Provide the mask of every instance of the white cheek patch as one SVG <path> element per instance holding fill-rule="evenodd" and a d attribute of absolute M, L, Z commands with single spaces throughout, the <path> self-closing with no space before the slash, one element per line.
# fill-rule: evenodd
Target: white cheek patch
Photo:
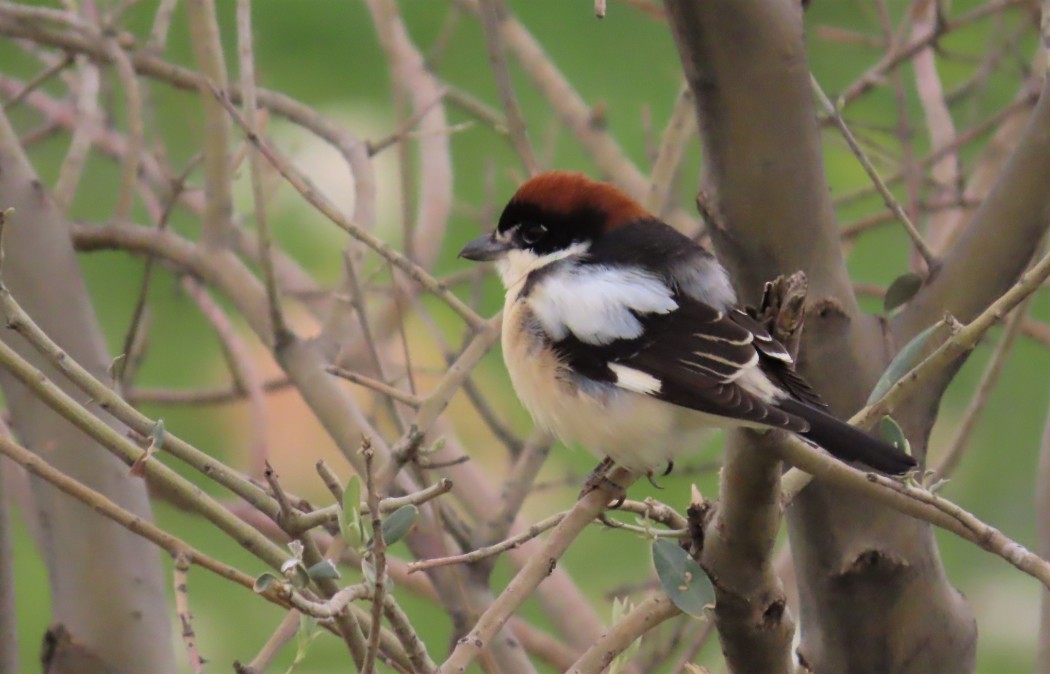
<path fill-rule="evenodd" d="M 608 365 L 609 369 L 617 376 L 616 386 L 632 391 L 648 395 L 659 393 L 662 387 L 662 383 L 658 379 L 647 373 L 619 364 L 612 363 Z"/>
<path fill-rule="evenodd" d="M 660 280 L 645 272 L 624 268 L 593 266 L 568 266 L 563 270 L 557 270 L 533 289 L 527 300 L 539 323 L 553 340 L 566 338 L 570 332 L 582 341 L 601 346 L 620 339 L 632 339 L 640 336 L 644 329 L 634 313 L 665 314 L 676 309 L 678 305 L 672 298 L 672 291 Z"/>

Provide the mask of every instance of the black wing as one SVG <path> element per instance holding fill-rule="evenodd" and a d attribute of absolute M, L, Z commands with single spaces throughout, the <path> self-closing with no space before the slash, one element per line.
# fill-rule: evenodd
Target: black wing
<path fill-rule="evenodd" d="M 751 331 L 751 324 L 760 328 L 755 320 L 734 309 L 726 313 L 677 293 L 674 298 L 679 308 L 666 314 L 635 315 L 645 328 L 642 336 L 634 339 L 621 339 L 605 345 L 586 344 L 572 334 L 553 344 L 564 363 L 582 375 L 650 395 L 673 404 L 711 414 L 801 432 L 808 430 L 809 424 L 800 417 L 779 409 L 768 392 L 775 387 L 794 393 L 792 388 L 767 372 L 790 368 L 786 351 L 763 330 Z M 624 367 L 647 376 L 659 384 L 650 387 L 638 386 L 639 379 L 625 376 Z M 765 378 L 771 386 L 758 386 Z"/>

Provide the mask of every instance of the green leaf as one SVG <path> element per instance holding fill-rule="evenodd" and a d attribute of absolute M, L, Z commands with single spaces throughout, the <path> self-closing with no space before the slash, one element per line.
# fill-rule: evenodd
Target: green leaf
<path fill-rule="evenodd" d="M 363 523 L 361 517 L 361 492 L 362 486 L 359 477 L 355 475 L 350 480 L 343 494 L 342 510 L 339 519 L 340 531 L 348 547 L 356 550 L 361 548 L 365 539 Z"/>
<path fill-rule="evenodd" d="M 418 508 L 412 504 L 408 504 L 399 508 L 388 517 L 383 520 L 382 527 L 383 540 L 388 544 L 393 544 L 402 538 L 410 529 L 417 519 L 419 512 Z"/>
<path fill-rule="evenodd" d="M 892 282 L 887 291 L 883 301 L 883 309 L 887 313 L 909 301 L 921 288 L 923 283 L 922 277 L 912 272 L 909 272 L 898 277 Z"/>
<path fill-rule="evenodd" d="M 308 576 L 313 580 L 337 579 L 341 577 L 339 572 L 331 560 L 325 559 L 311 566 L 307 570 Z"/>
<path fill-rule="evenodd" d="M 879 429 L 880 436 L 885 440 L 899 449 L 910 454 L 910 444 L 902 429 L 899 425 L 892 417 L 887 415 L 882 418 L 880 422 Z"/>
<path fill-rule="evenodd" d="M 655 568 L 662 588 L 674 604 L 685 613 L 698 617 L 702 615 L 705 606 L 713 601 L 714 597 L 713 589 L 707 576 L 693 558 L 676 543 L 666 539 L 655 539 L 652 544 L 652 555 Z"/>
<path fill-rule="evenodd" d="M 900 350 L 887 367 L 876 384 L 868 398 L 866 405 L 870 405 L 881 399 L 890 388 L 916 365 L 926 343 L 941 325 L 940 321 L 917 335 Z"/>
<path fill-rule="evenodd" d="M 266 572 L 260 575 L 256 578 L 253 584 L 253 591 L 260 594 L 266 592 L 278 579 L 274 574 Z"/>

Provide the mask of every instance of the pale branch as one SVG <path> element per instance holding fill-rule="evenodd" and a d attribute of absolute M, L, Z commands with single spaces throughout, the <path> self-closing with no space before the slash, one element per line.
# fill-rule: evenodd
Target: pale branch
<path fill-rule="evenodd" d="M 73 226 L 74 235 L 83 249 L 117 248 L 141 254 L 154 254 L 179 268 L 190 271 L 227 296 L 259 338 L 265 341 L 271 335 L 265 293 L 258 280 L 238 257 L 227 251 L 208 253 L 168 230 L 163 231 L 128 225 L 113 224 L 103 227 L 87 227 Z M 325 372 L 326 363 L 316 344 L 294 339 L 275 355 L 282 368 L 303 395 L 305 401 L 325 428 L 345 458 L 355 467 L 363 469 L 357 450 L 360 437 L 364 434 L 374 438 L 377 447 L 385 445 L 353 398 L 340 388 Z M 405 491 L 415 491 L 407 483 Z"/>
<path fill-rule="evenodd" d="M 623 190 L 640 201 L 644 200 L 649 190 L 649 181 L 601 125 L 594 123 L 594 112 L 571 83 L 546 54 L 538 41 L 520 21 L 509 13 L 501 19 L 499 26 L 504 44 L 511 50 L 533 84 L 549 103 L 565 126 L 570 129 L 580 145 L 602 172 Z M 698 229 L 695 219 L 679 208 L 667 215 L 667 221 L 684 231 L 694 231 Z M 479 0 L 456 0 L 456 4 L 476 15 L 480 14 Z"/>
<path fill-rule="evenodd" d="M 465 553 L 445 557 L 422 560 L 410 563 L 407 568 L 409 573 L 447 565 L 475 563 L 500 554 L 505 551 L 519 547 L 523 543 L 536 537 L 560 524 L 570 512 L 566 511 L 551 516 L 529 526 L 527 530 L 517 535 L 494 544 Z"/>
<path fill-rule="evenodd" d="M 784 460 L 822 483 L 841 486 L 901 513 L 944 529 L 1002 558 L 1023 572 L 1032 576 L 1050 589 L 1050 563 L 1036 555 L 955 504 L 923 488 L 875 473 L 860 471 L 832 457 L 816 447 L 794 436 L 778 432 L 779 437 L 774 446 Z M 785 477 L 785 492 L 781 499 L 786 508 L 793 494 L 788 489 L 789 479 Z"/>
<path fill-rule="evenodd" d="M 100 26 L 99 32 L 105 51 L 112 61 L 123 89 L 125 110 L 128 129 L 126 151 L 123 156 L 122 171 L 113 218 L 119 221 L 127 221 L 131 216 L 145 141 L 144 104 L 141 89 L 133 66 L 128 55 L 113 36 L 105 35 Z"/>
<path fill-rule="evenodd" d="M 318 619 L 331 618 L 347 614 L 349 604 L 353 601 L 367 599 L 372 596 L 372 589 L 364 583 L 344 587 L 324 601 L 314 601 L 297 592 L 288 592 L 289 600 L 294 608 L 304 614 Z"/>
<path fill-rule="evenodd" d="M 682 84 L 670 116 L 662 134 L 652 165 L 649 191 L 644 205 L 652 212 L 660 216 L 668 210 L 672 203 L 673 190 L 682 160 L 689 141 L 697 132 L 693 95 L 687 84 Z"/>
<path fill-rule="evenodd" d="M 464 674 L 473 660 L 477 658 L 511 615 L 553 570 L 559 558 L 594 517 L 601 512 L 615 495 L 608 485 L 603 485 L 581 498 L 555 528 L 537 553 L 531 557 L 510 582 L 497 599 L 488 607 L 468 634 L 459 640 L 453 652 L 437 671 L 446 674 Z M 634 481 L 635 476 L 625 470 L 617 469 L 608 476 L 611 483 L 621 485 L 624 489 Z"/>
<path fill-rule="evenodd" d="M 1034 295 L 1029 295 L 1015 308 L 1007 319 L 999 342 L 996 346 L 968 405 L 962 416 L 953 436 L 928 481 L 949 478 L 961 460 L 968 446 L 970 438 L 980 419 L 992 392 L 998 384 L 1004 366 L 1012 351 L 1028 313 L 1028 309 Z"/>
<path fill-rule="evenodd" d="M 667 620 L 678 616 L 682 613 L 665 594 L 661 593 L 652 596 L 641 602 L 619 621 L 613 625 L 589 648 L 579 657 L 567 671 L 567 674 L 602 674 L 617 656 L 648 632 Z"/>
<path fill-rule="evenodd" d="M 430 674 L 436 670 L 437 666 L 430 657 L 427 651 L 425 642 L 419 637 L 409 618 L 391 594 L 387 594 L 384 598 L 383 604 L 384 614 L 391 626 L 394 633 L 404 649 L 416 672 L 423 674 Z"/>
<path fill-rule="evenodd" d="M 21 307 L 7 288 L 0 283 L 0 307 L 8 328 L 17 332 L 39 353 L 103 409 L 144 437 L 149 437 L 159 422 L 146 416 L 125 401 L 103 382 L 96 378 L 51 339 Z M 166 429 L 158 443 L 161 448 L 233 492 L 261 511 L 271 515 L 276 512 L 276 503 L 247 478 L 188 443 Z"/>
<path fill-rule="evenodd" d="M 857 413 L 850 422 L 865 429 L 916 392 L 930 378 L 943 371 L 975 347 L 988 330 L 1039 288 L 1050 276 L 1050 253 L 1047 254 L 1021 276 L 1014 285 L 992 302 L 978 315 L 968 323 L 960 327 L 932 353 L 889 388 L 881 399 Z"/>
<path fill-rule="evenodd" d="M 28 472 L 45 480 L 67 494 L 85 504 L 96 512 L 122 526 L 135 534 L 144 538 L 175 557 L 182 555 L 187 557 L 191 563 L 250 590 L 254 584 L 254 578 L 194 548 L 182 540 L 123 508 L 105 496 L 58 470 L 5 435 L 0 434 L 0 452 L 22 467 Z M 276 592 L 258 593 L 268 601 L 287 608 L 290 604 Z"/>
<path fill-rule="evenodd" d="M 67 419 L 82 431 L 130 466 L 146 453 L 121 434 L 92 414 L 70 396 L 60 389 L 39 370 L 26 361 L 5 343 L 0 342 L 0 365 L 30 389 L 39 400 Z M 144 468 L 149 478 L 162 484 L 165 489 L 179 496 L 192 508 L 250 552 L 275 568 L 280 566 L 285 556 L 280 548 L 232 515 L 216 501 L 186 479 L 158 461 L 152 460 L 144 463 Z"/>
<path fill-rule="evenodd" d="M 437 482 L 418 491 L 403 496 L 382 498 L 379 505 L 381 513 L 387 514 L 407 505 L 421 505 L 452 490 L 453 482 L 447 478 L 443 478 Z M 299 525 L 301 532 L 322 525 L 336 523 L 342 507 L 339 502 L 330 506 L 299 515 Z M 368 502 L 363 502 L 360 507 L 362 513 L 372 514 Z M 337 499 L 342 498 L 341 491 Z"/>
<path fill-rule="evenodd" d="M 74 199 L 92 144 L 104 125 L 103 116 L 98 100 L 101 84 L 100 70 L 96 64 L 80 56 L 77 61 L 77 81 L 75 111 L 76 124 L 73 130 L 69 146 L 61 165 L 52 192 L 52 197 L 61 212 L 66 213 Z"/>
<path fill-rule="evenodd" d="M 553 441 L 548 433 L 535 429 L 509 468 L 503 482 L 503 486 L 500 490 L 500 503 L 495 512 L 478 526 L 473 542 L 475 546 L 491 545 L 507 536 L 525 501 L 540 470 L 544 464 L 548 455 Z M 493 564 L 488 564 L 488 569 L 493 568 Z"/>
<path fill-rule="evenodd" d="M 296 634 L 300 628 L 300 614 L 298 610 L 292 609 L 285 614 L 278 626 L 266 641 L 252 660 L 245 665 L 234 661 L 234 669 L 237 674 L 263 674 L 279 652 Z"/>
<path fill-rule="evenodd" d="M 380 504 L 381 496 L 375 479 L 374 462 L 374 453 L 366 437 L 361 450 L 365 460 L 365 476 L 366 498 L 370 514 L 372 533 L 371 560 L 374 575 L 371 617 L 372 627 L 368 635 L 368 640 L 364 664 L 361 668 L 362 674 L 374 674 L 375 660 L 379 650 L 379 639 L 383 604 L 387 590 L 387 559 L 386 554 L 387 546 L 384 538 L 382 526 L 383 522 Z"/>
<path fill-rule="evenodd" d="M 188 574 L 191 564 L 191 557 L 183 552 L 175 556 L 173 568 L 174 591 L 176 614 L 179 619 L 181 627 L 181 636 L 186 648 L 189 664 L 193 674 L 204 674 L 204 662 L 197 645 L 197 638 L 193 626 L 193 618 L 189 604 L 188 581 Z"/>
<path fill-rule="evenodd" d="M 231 130 L 229 118 L 225 115 L 219 102 L 210 93 L 209 87 L 202 84 L 198 88 L 204 117 L 203 164 L 205 179 L 205 207 L 201 228 L 203 245 L 211 249 L 226 248 L 230 242 L 231 219 L 233 211 L 232 186 L 233 169 L 230 159 Z M 222 89 L 227 87 L 227 73 L 216 14 L 215 0 L 186 0 L 184 4 L 189 24 L 191 45 L 202 79 Z"/>
<path fill-rule="evenodd" d="M 246 392 L 250 418 L 248 475 L 260 476 L 268 456 L 267 439 L 267 414 L 262 385 L 262 378 L 246 345 L 229 318 L 201 284 L 189 276 L 181 278 L 181 285 L 193 299 L 212 327 L 219 341 L 230 370 L 238 386 Z M 130 353 L 124 358 L 132 358 Z"/>
<path fill-rule="evenodd" d="M 527 175 L 532 176 L 538 173 L 540 168 L 527 134 L 526 123 L 511 82 L 501 30 L 501 24 L 507 17 L 509 12 L 503 0 L 478 0 L 478 12 L 485 39 L 491 70 L 494 75 L 498 94 L 503 107 L 510 139 Z"/>
<path fill-rule="evenodd" d="M 333 365 L 326 368 L 327 372 L 338 377 L 360 385 L 382 395 L 415 408 L 419 408 L 423 401 L 417 396 L 402 391 L 382 381 Z"/>
<path fill-rule="evenodd" d="M 248 396 L 244 389 L 235 383 L 227 386 L 192 388 L 173 388 L 131 387 L 125 390 L 124 397 L 133 406 L 148 404 L 180 406 L 222 405 L 236 403 Z M 268 378 L 263 381 L 263 393 L 272 393 L 285 390 L 293 384 L 284 374 L 276 377 Z"/>
<path fill-rule="evenodd" d="M 259 247 L 258 255 L 269 305 L 271 324 L 273 328 L 273 344 L 281 344 L 287 331 L 276 278 L 271 250 L 273 246 L 266 207 L 266 194 L 263 182 L 262 163 L 257 151 L 249 150 L 248 156 L 250 179 Z M 252 32 L 251 7 L 249 0 L 238 0 L 236 10 L 238 61 L 243 99 L 244 117 L 252 133 L 257 130 L 258 124 L 255 67 Z"/>
<path fill-rule="evenodd" d="M 312 108 L 281 93 L 258 87 L 257 93 L 259 105 L 313 133 L 336 149 L 348 164 L 354 177 L 355 197 L 354 220 L 369 227 L 375 219 L 375 179 L 365 143 L 356 138 L 343 126 L 325 117 Z M 19 20 L 25 6 L 5 2 L 0 5 L 0 33 L 13 37 L 27 38 L 39 44 L 53 46 L 69 53 L 89 55 L 94 62 L 106 64 L 110 61 L 103 44 L 87 35 L 71 31 L 57 32 Z M 165 61 L 149 50 L 137 49 L 136 39 L 128 33 L 121 33 L 118 37 L 119 44 L 128 52 L 132 65 L 139 74 L 166 82 L 181 89 L 196 90 L 209 84 L 209 80 L 197 72 Z M 229 93 L 235 103 L 242 103 L 242 93 L 238 85 L 231 84 Z"/>
<path fill-rule="evenodd" d="M 256 146 L 273 167 L 319 212 L 355 239 L 359 240 L 416 281 L 425 289 L 441 299 L 471 327 L 476 330 L 482 329 L 485 321 L 428 273 L 389 244 L 350 220 L 301 172 L 296 168 L 266 140 L 254 133 L 223 91 L 214 88 L 213 93 L 243 130 L 252 144 Z"/>
<path fill-rule="evenodd" d="M 1027 126 L 997 177 L 994 186 L 970 221 L 959 233 L 953 246 L 941 259 L 942 266 L 891 321 L 892 334 L 900 340 L 906 340 L 917 334 L 937 316 L 947 312 L 963 321 L 971 321 L 1012 285 L 1026 266 L 1048 227 L 1047 209 L 1050 205 L 1050 194 L 1044 188 L 1040 178 L 1050 172 L 1050 81 L 1044 81 L 1038 101 L 1029 118 Z M 1001 226 L 1003 222 L 1011 223 L 1007 229 Z"/>
<path fill-rule="evenodd" d="M 1023 7 L 1030 4 L 1030 0 L 993 0 L 953 18 L 949 18 L 935 25 L 934 29 L 922 35 L 914 36 L 905 44 L 884 54 L 882 58 L 844 91 L 839 98 L 841 108 L 850 103 L 882 82 L 888 73 L 902 65 L 910 62 L 919 52 L 936 45 L 937 41 L 947 34 L 989 17 L 997 15 L 1010 8 Z"/>

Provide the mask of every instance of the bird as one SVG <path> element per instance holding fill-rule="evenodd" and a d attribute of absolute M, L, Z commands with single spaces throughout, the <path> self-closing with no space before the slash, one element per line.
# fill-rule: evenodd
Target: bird
<path fill-rule="evenodd" d="M 910 454 L 830 415 L 822 399 L 795 370 L 792 355 L 738 301 L 728 274 L 712 253 L 661 220 L 617 187 L 576 172 L 548 171 L 529 178 L 516 191 L 503 210 L 495 229 L 467 243 L 458 255 L 470 261 L 493 261 L 506 291 L 501 336 L 504 359 L 514 390 L 536 423 L 566 443 L 577 444 L 633 472 L 652 476 L 656 467 L 671 467 L 678 456 L 702 446 L 719 428 L 784 429 L 805 438 L 841 460 L 856 461 L 888 474 L 904 474 L 916 465 Z"/>

